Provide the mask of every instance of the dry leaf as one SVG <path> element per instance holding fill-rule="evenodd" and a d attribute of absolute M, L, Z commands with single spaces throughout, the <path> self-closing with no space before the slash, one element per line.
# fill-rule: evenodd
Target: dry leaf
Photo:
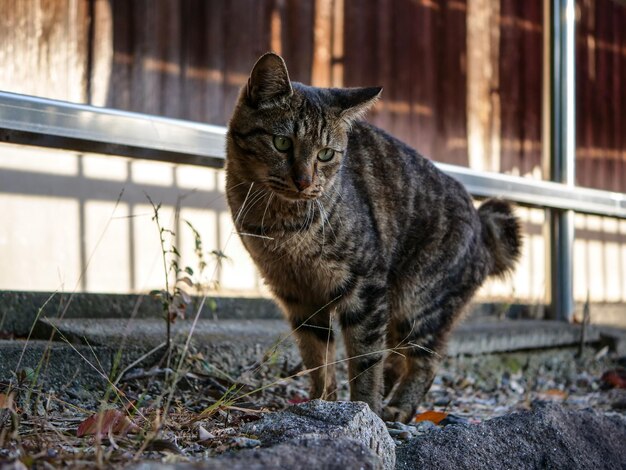
<path fill-rule="evenodd" d="M 549 389 L 539 393 L 537 395 L 545 400 L 555 400 L 553 401 L 563 400 L 567 398 L 567 393 L 561 390 L 552 388 L 554 389 Z"/>
<path fill-rule="evenodd" d="M 615 368 L 617 369 L 608 370 L 602 375 L 601 380 L 608 388 L 615 388 L 626 389 L 626 369 L 622 368 Z"/>
<path fill-rule="evenodd" d="M 188 277 L 184 277 L 177 280 L 180 282 L 182 282 L 186 284 L 190 287 L 193 287 L 193 281 Z"/>
<path fill-rule="evenodd" d="M 13 412 L 16 412 L 14 398 L 14 392 L 12 392 L 8 394 L 4 393 L 0 393 L 0 409 L 7 409 Z"/>
<path fill-rule="evenodd" d="M 415 416 L 414 419 L 415 422 L 430 421 L 434 423 L 434 424 L 438 424 L 449 415 L 443 412 L 433 411 L 427 411 L 422 413 Z"/>
<path fill-rule="evenodd" d="M 287 402 L 292 405 L 297 404 L 305 403 L 310 401 L 310 399 L 299 394 L 295 394 L 292 398 L 288 399 Z"/>
<path fill-rule="evenodd" d="M 87 435 L 99 435 L 101 436 L 110 434 L 125 436 L 128 432 L 133 433 L 140 430 L 139 426 L 132 422 L 125 413 L 118 410 L 110 409 L 93 415 L 82 422 L 77 429 L 77 437 L 81 437 Z"/>

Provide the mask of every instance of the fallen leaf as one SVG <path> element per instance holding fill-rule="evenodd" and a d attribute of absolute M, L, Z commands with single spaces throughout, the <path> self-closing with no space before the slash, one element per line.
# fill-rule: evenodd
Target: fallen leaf
<path fill-rule="evenodd" d="M 7 409 L 13 412 L 16 412 L 15 407 L 14 397 L 14 393 L 12 392 L 8 394 L 4 393 L 0 393 L 0 409 Z"/>
<path fill-rule="evenodd" d="M 434 424 L 438 424 L 448 416 L 448 414 L 443 412 L 433 411 L 427 411 L 422 413 L 415 416 L 414 418 L 414 422 L 430 421 L 434 423 Z"/>
<path fill-rule="evenodd" d="M 295 396 L 287 400 L 288 403 L 293 405 L 295 404 L 299 404 L 309 402 L 310 400 L 309 398 L 303 397 L 299 395 L 295 395 Z"/>
<path fill-rule="evenodd" d="M 97 435 L 101 436 L 110 434 L 125 436 L 128 432 L 133 433 L 141 430 L 124 412 L 114 409 L 110 409 L 92 415 L 81 423 L 77 430 L 77 437 L 89 435 Z"/>
<path fill-rule="evenodd" d="M 626 369 L 622 368 L 618 368 L 609 370 L 604 373 L 601 378 L 601 382 L 608 388 L 615 388 L 626 389 Z"/>
<path fill-rule="evenodd" d="M 548 389 L 537 394 L 539 398 L 549 401 L 555 401 L 564 400 L 567 398 L 567 394 L 564 390 L 554 389 Z"/>

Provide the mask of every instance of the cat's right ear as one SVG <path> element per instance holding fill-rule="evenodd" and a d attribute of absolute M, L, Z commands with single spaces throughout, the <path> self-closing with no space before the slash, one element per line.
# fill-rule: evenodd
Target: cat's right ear
<path fill-rule="evenodd" d="M 284 99 L 290 97 L 293 93 L 286 65 L 283 59 L 276 54 L 269 52 L 260 57 L 254 66 L 248 81 L 246 91 L 246 99 L 249 105 L 256 108 L 266 108 L 278 104 Z"/>

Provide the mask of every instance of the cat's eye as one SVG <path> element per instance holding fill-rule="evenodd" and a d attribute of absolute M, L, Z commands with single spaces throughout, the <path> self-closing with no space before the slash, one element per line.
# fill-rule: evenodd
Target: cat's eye
<path fill-rule="evenodd" d="M 273 143 L 276 149 L 281 152 L 285 152 L 289 150 L 292 146 L 292 142 L 291 139 L 285 136 L 284 136 L 277 135 L 273 137 Z"/>
<path fill-rule="evenodd" d="M 321 162 L 327 162 L 331 160 L 334 156 L 335 152 L 333 149 L 327 148 L 319 151 L 317 157 Z"/>

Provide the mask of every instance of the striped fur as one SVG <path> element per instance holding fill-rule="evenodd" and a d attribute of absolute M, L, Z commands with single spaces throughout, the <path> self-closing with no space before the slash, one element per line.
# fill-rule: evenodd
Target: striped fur
<path fill-rule="evenodd" d="M 488 275 L 502 275 L 511 270 L 520 254 L 520 225 L 508 203 L 498 200 L 488 201 L 477 211 L 463 185 L 436 169 L 433 164 L 400 141 L 359 119 L 379 97 L 380 88 L 328 89 L 309 87 L 289 80 L 284 61 L 274 54 L 267 54 L 257 62 L 246 87 L 242 91 L 230 123 L 227 138 L 227 196 L 236 227 L 243 242 L 294 329 L 305 366 L 312 370 L 312 396 L 333 399 L 335 388 L 333 319 L 341 325 L 349 359 L 351 399 L 366 401 L 374 411 L 389 419 L 408 420 L 429 388 L 450 329 L 478 287 Z M 275 135 L 291 138 L 292 146 L 287 152 L 279 152 L 272 142 Z M 317 159 L 319 150 L 333 148 L 336 156 L 327 163 Z M 384 408 L 382 398 L 390 392 Z"/>

